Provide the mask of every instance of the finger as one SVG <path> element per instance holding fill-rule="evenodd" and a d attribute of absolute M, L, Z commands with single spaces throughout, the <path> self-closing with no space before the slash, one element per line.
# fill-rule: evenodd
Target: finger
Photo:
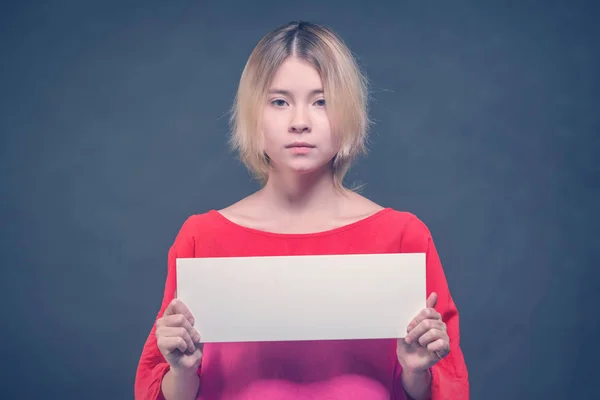
<path fill-rule="evenodd" d="M 188 333 L 194 342 L 200 342 L 200 335 L 198 331 L 193 327 L 185 316 L 181 314 L 175 314 L 177 315 L 172 315 L 165 317 L 161 320 L 161 324 L 157 331 L 161 327 L 183 327 Z"/>
<path fill-rule="evenodd" d="M 440 329 L 446 332 L 447 328 L 445 323 L 441 320 L 441 315 L 435 312 L 431 314 L 431 317 L 421 318 L 416 319 L 411 322 L 407 328 L 407 333 L 409 333 L 417 326 L 424 321 L 430 320 L 433 321 L 437 321 L 436 324 L 439 323 L 439 324 Z M 438 326 L 438 325 L 432 325 L 434 326 Z"/>
<path fill-rule="evenodd" d="M 165 311 L 164 315 L 183 314 L 193 326 L 195 324 L 195 320 L 192 314 L 184 303 L 180 299 L 174 298 L 169 304 L 169 305 Z"/>
<path fill-rule="evenodd" d="M 169 337 L 162 336 L 157 339 L 157 345 L 163 354 L 168 354 L 173 353 L 176 349 L 183 353 L 186 351 L 188 346 L 183 338 L 179 336 L 175 336 Z"/>
<path fill-rule="evenodd" d="M 417 340 L 424 334 L 428 331 L 432 329 L 436 329 L 443 330 L 443 321 L 431 319 L 427 319 L 422 321 L 413 328 L 405 337 L 405 341 L 409 344 Z"/>
<path fill-rule="evenodd" d="M 438 298 L 438 296 L 436 292 L 432 292 L 426 302 L 426 307 L 429 308 L 433 308 L 436 306 Z"/>
<path fill-rule="evenodd" d="M 437 320 L 441 320 L 441 315 L 435 309 L 431 308 L 425 308 L 410 322 L 407 328 L 407 334 L 415 327 L 424 320 L 428 319 Z"/>
<path fill-rule="evenodd" d="M 436 354 L 439 359 L 441 359 L 445 357 L 449 354 L 450 350 L 450 346 L 448 341 L 441 339 L 439 339 L 435 341 L 428 344 L 427 347 L 428 350 Z"/>
<path fill-rule="evenodd" d="M 434 328 L 427 331 L 417 339 L 418 343 L 423 347 L 427 347 L 428 344 L 436 341 L 439 339 L 445 340 L 447 336 L 446 335 L 443 331 L 439 329 Z"/>
<path fill-rule="evenodd" d="M 173 299 L 168 305 L 164 312 L 163 316 L 166 316 L 174 314 L 175 299 Z"/>
<path fill-rule="evenodd" d="M 189 322 L 186 317 L 181 314 L 177 314 L 169 316 L 163 318 L 157 322 L 157 335 L 161 335 L 161 328 L 180 327 L 185 328 L 185 329 L 195 343 L 200 343 L 201 337 L 197 329 L 194 328 Z"/>
<path fill-rule="evenodd" d="M 158 338 L 165 337 L 181 337 L 185 341 L 186 347 L 183 351 L 193 351 L 195 348 L 195 344 L 192 339 L 192 337 L 185 328 L 181 327 L 162 327 L 160 331 L 156 334 Z"/>
<path fill-rule="evenodd" d="M 195 325 L 195 320 L 192 314 L 185 304 L 180 300 L 179 299 L 175 299 L 175 304 L 174 309 L 177 313 L 182 314 L 187 318 L 191 325 Z"/>
<path fill-rule="evenodd" d="M 168 305 L 163 315 L 165 316 L 172 315 L 179 313 L 178 310 L 178 303 L 182 302 L 180 301 L 176 298 L 173 298 Z"/>
<path fill-rule="evenodd" d="M 194 368 L 194 369 L 198 367 L 203 357 L 202 351 L 197 346 L 196 350 L 187 357 L 183 358 L 179 361 L 179 365 L 188 369 Z"/>

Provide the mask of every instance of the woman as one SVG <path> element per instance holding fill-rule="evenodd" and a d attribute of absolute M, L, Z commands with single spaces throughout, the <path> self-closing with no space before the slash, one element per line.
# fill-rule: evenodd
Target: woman
<path fill-rule="evenodd" d="M 428 227 L 412 214 L 382 207 L 343 186 L 342 181 L 351 162 L 364 151 L 368 124 L 366 83 L 348 48 L 331 30 L 314 24 L 294 22 L 280 27 L 264 37 L 253 51 L 243 72 L 232 114 L 232 144 L 245 164 L 262 184 L 262 189 L 228 207 L 189 217 L 182 226 L 169 252 L 167 277 L 162 305 L 143 350 L 136 375 L 135 394 L 137 399 L 345 399 L 469 399 L 468 371 L 459 345 L 459 319 Z M 405 339 L 379 340 L 199 344 L 201 333 L 194 328 L 194 318 L 184 304 L 175 298 L 175 262 L 176 258 L 371 253 L 395 253 L 399 252 L 426 253 L 428 306 L 408 325 Z"/>

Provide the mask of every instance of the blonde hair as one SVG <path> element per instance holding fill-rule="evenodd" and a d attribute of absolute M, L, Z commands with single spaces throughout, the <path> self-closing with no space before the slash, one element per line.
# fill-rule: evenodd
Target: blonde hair
<path fill-rule="evenodd" d="M 343 189 L 342 182 L 351 164 L 358 156 L 366 151 L 366 138 L 370 122 L 368 116 L 367 103 L 368 97 L 367 82 L 351 52 L 339 36 L 326 27 L 306 22 L 291 22 L 279 27 L 262 38 L 252 52 L 243 70 L 231 112 L 231 132 L 230 143 L 233 149 L 237 151 L 241 160 L 260 183 L 264 184 L 268 178 L 269 170 L 269 161 L 262 147 L 263 138 L 260 128 L 262 112 L 270 85 L 279 66 L 289 57 L 294 57 L 310 63 L 320 74 L 327 104 L 327 112 L 333 135 L 340 140 L 341 147 L 332 164 L 335 184 L 338 188 Z"/>

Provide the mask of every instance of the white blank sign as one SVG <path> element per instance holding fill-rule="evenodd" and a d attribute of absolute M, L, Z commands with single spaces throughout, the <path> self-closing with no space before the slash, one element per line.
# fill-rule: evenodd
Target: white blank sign
<path fill-rule="evenodd" d="M 408 323 L 425 307 L 426 289 L 425 254 L 421 253 L 391 254 L 257 257 L 215 258 L 177 258 L 177 296 L 190 310 L 195 318 L 195 328 L 199 331 L 203 342 L 237 342 L 395 338 L 404 337 Z"/>

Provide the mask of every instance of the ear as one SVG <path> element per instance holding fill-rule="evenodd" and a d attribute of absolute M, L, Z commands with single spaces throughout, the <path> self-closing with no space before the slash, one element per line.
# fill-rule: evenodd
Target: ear
<path fill-rule="evenodd" d="M 270 160 L 271 162 L 270 158 L 267 153 L 263 151 L 263 158 L 265 162 L 266 163 L 268 164 L 266 165 L 270 165 Z"/>

